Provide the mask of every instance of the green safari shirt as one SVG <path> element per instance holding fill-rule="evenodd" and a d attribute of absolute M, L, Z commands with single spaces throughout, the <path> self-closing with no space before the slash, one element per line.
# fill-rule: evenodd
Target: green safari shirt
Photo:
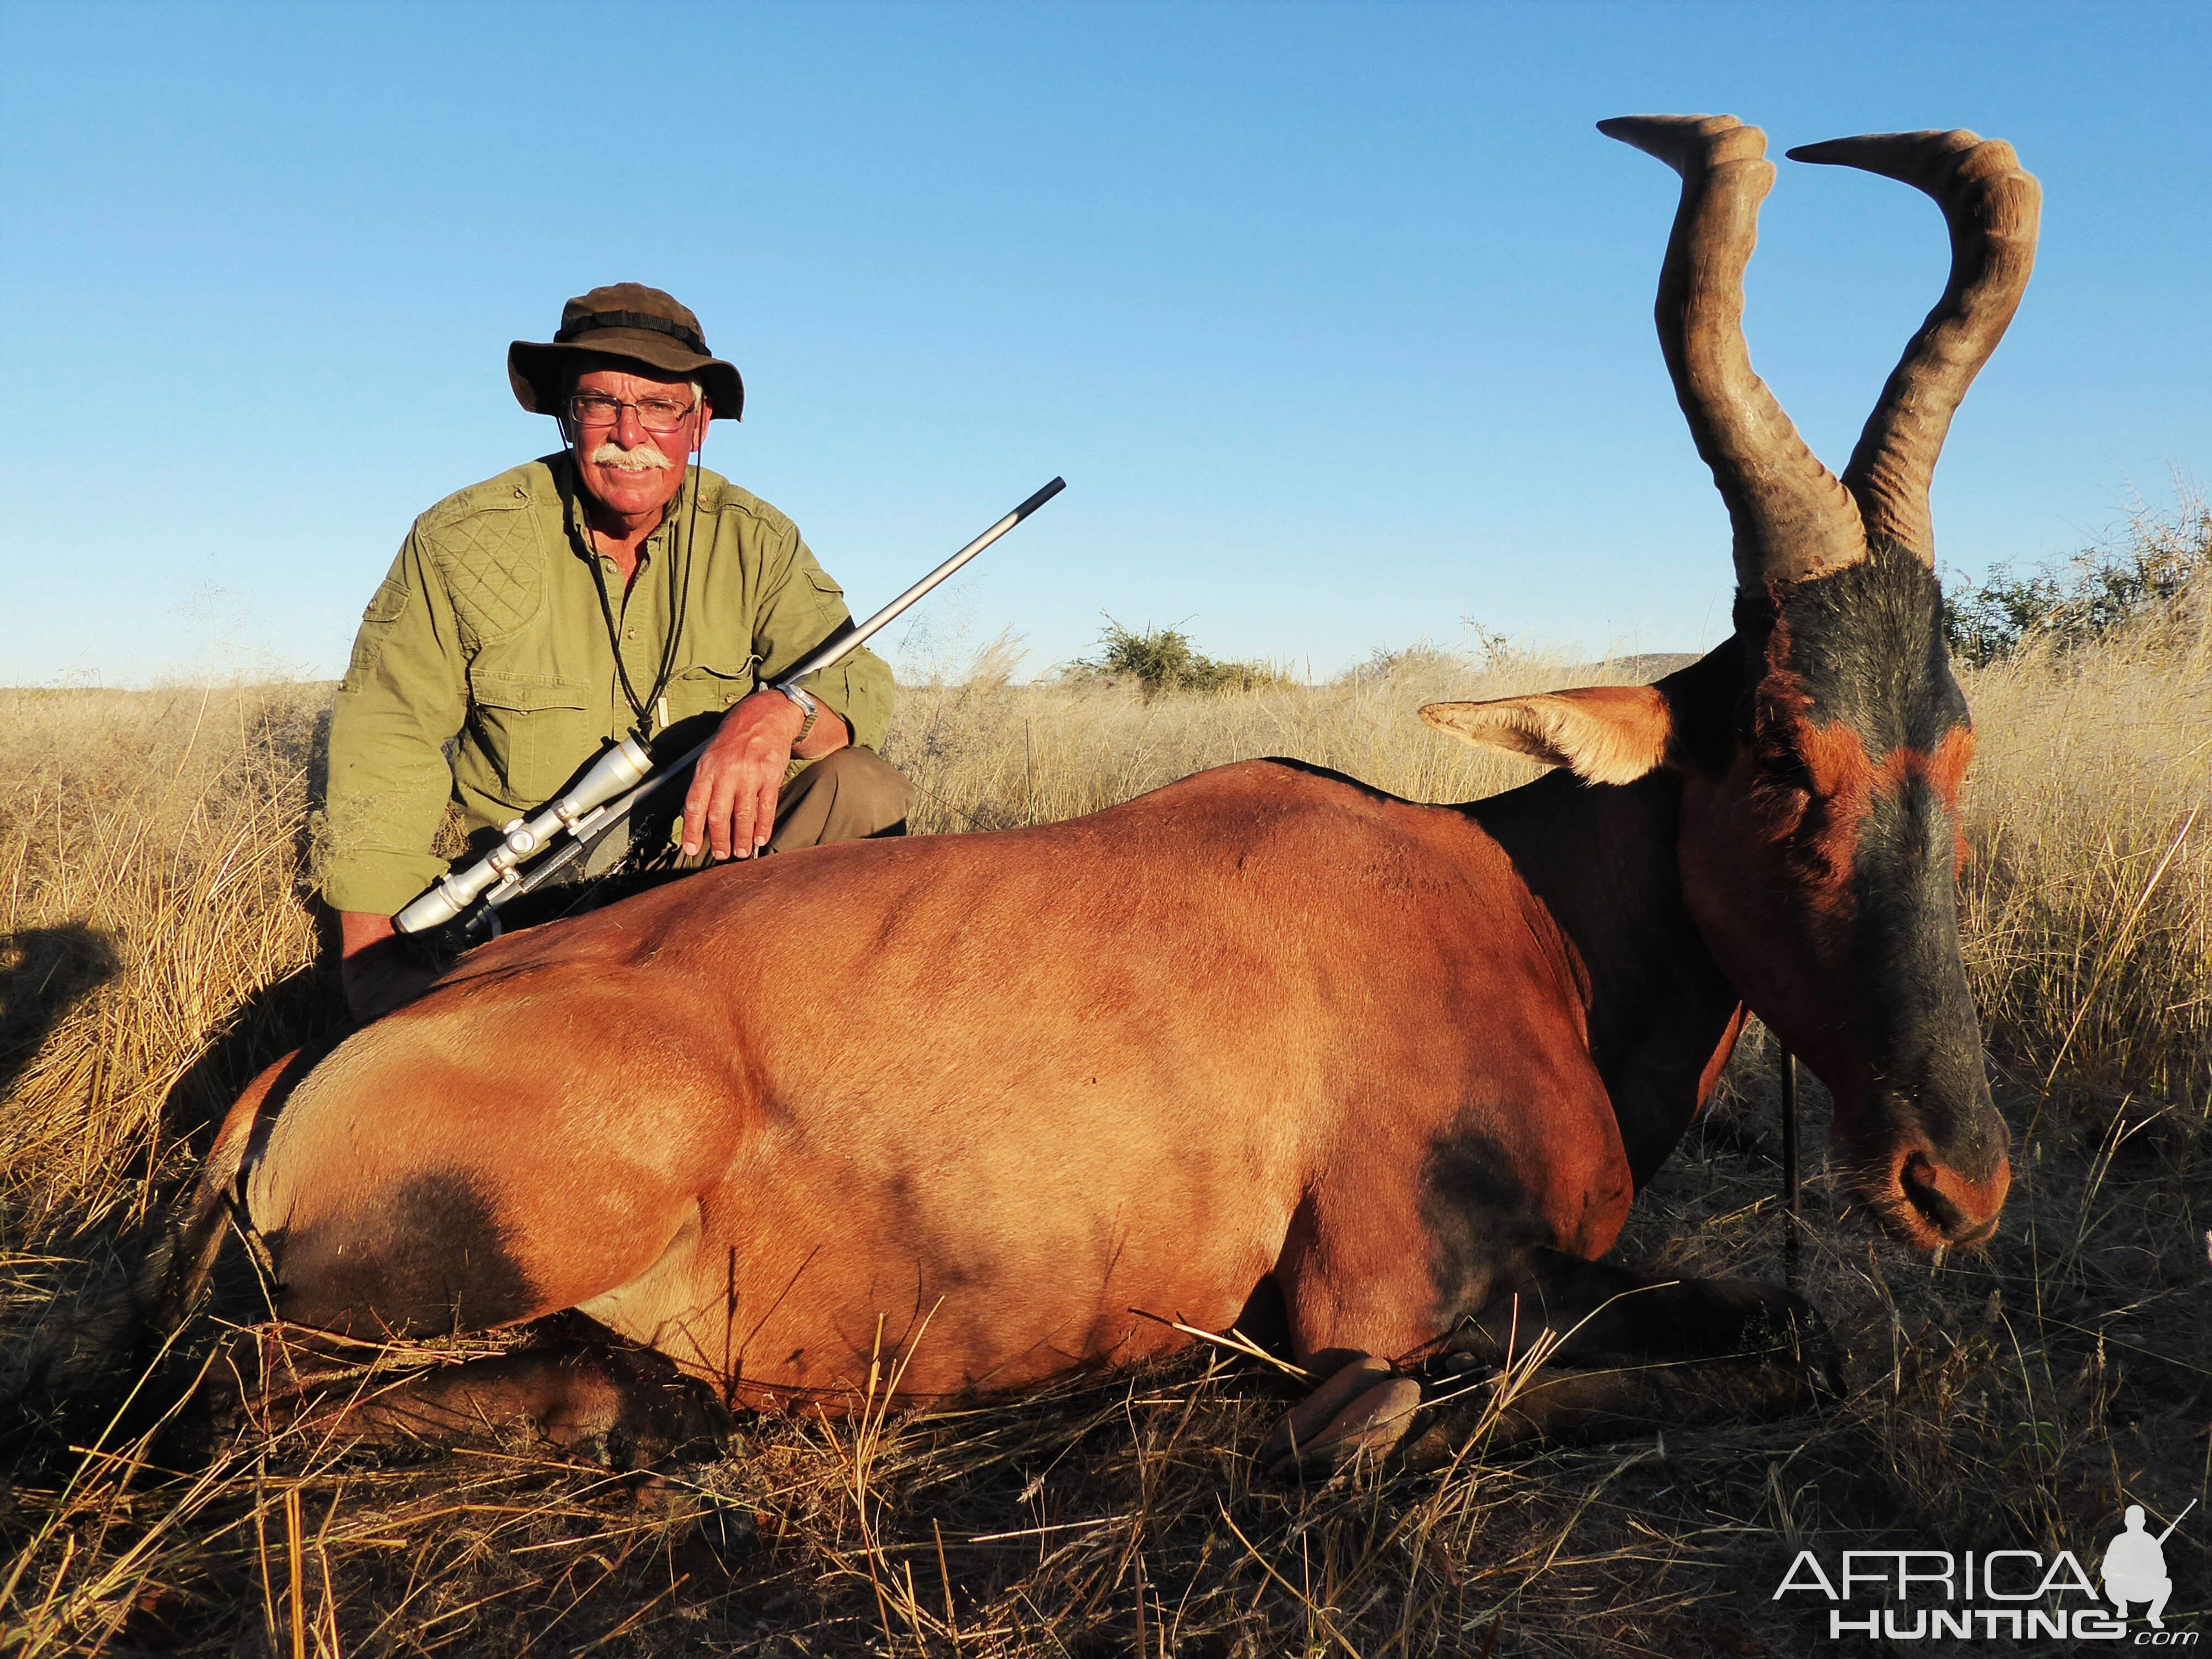
<path fill-rule="evenodd" d="M 781 513 L 710 471 L 697 471 L 696 528 L 688 487 L 645 544 L 627 597 L 611 557 L 587 553 L 565 526 L 561 488 L 570 463 L 557 453 L 453 495 L 418 518 L 365 613 L 331 715 L 326 806 L 315 863 L 324 899 L 338 910 L 392 914 L 448 869 L 431 848 L 451 799 L 473 839 L 544 805 L 635 721 L 616 670 L 615 648 L 587 557 L 599 561 L 630 685 L 650 700 L 681 590 L 682 629 L 660 708 L 646 708 L 657 757 L 665 762 L 706 738 L 726 709 L 784 671 L 851 617 L 841 593 Z M 895 693 L 889 665 L 864 648 L 802 684 L 848 724 L 854 744 L 880 748 Z"/>

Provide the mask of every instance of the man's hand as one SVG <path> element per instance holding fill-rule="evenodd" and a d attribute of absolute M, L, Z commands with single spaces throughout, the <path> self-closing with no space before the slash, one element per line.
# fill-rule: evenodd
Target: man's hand
<path fill-rule="evenodd" d="M 696 767 L 683 813 L 681 851 L 688 858 L 707 848 L 716 860 L 750 857 L 771 837 L 781 784 L 793 754 L 811 761 L 845 745 L 850 738 L 844 721 L 827 708 L 821 708 L 805 744 L 793 746 L 805 718 L 799 705 L 779 692 L 763 690 L 751 694 L 730 709 Z"/>
<path fill-rule="evenodd" d="M 437 975 L 407 955 L 391 917 L 375 913 L 341 913 L 342 947 L 341 979 L 349 1010 L 357 1023 L 364 1024 L 418 997 Z"/>

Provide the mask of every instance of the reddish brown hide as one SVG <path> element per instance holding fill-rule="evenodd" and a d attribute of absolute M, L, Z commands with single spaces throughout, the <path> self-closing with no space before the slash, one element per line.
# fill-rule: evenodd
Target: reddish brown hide
<path fill-rule="evenodd" d="M 1427 1182 L 1440 1145 L 1479 1149 L 1492 1188 L 1521 1194 L 1517 1230 L 1583 1256 L 1603 1251 L 1624 1218 L 1634 1183 L 1611 1105 L 1587 1050 L 1580 953 L 1469 813 L 1415 807 L 1297 769 L 1255 763 L 1203 775 L 1089 820 L 1027 832 L 830 848 L 709 876 L 483 949 L 427 999 L 354 1036 L 295 1092 L 243 1186 L 248 1211 L 281 1261 L 285 1316 L 355 1334 L 523 1320 L 573 1306 L 749 1400 L 846 1389 L 864 1375 L 877 1338 L 914 1352 L 904 1385 L 915 1395 L 1022 1386 L 1078 1364 L 1133 1358 L 1182 1340 L 1131 1308 L 1225 1329 L 1265 1276 L 1282 1268 L 1298 1352 L 1405 1352 L 1440 1334 L 1483 1290 L 1436 1282 Z M 1680 1084 L 1683 1115 L 1728 1012 L 1719 1007 Z"/>
<path fill-rule="evenodd" d="M 1295 1358 L 1331 1382 L 1288 1419 L 1268 1453 L 1293 1462 L 1414 1443 L 1434 1450 L 1472 1425 L 1466 1376 L 1549 1334 L 1557 1363 L 1614 1368 L 1548 1376 L 1490 1425 L 1506 1437 L 1801 1408 L 1826 1384 L 1809 1309 L 1787 1291 L 1723 1281 L 1657 1285 L 1596 1261 L 1709 1092 L 1749 1009 L 1829 1082 L 1846 1173 L 1891 1231 L 1926 1248 L 1985 1237 L 2007 1191 L 2007 1130 L 1990 1102 L 1956 935 L 1957 792 L 1972 738 L 1945 655 L 1923 494 L 1950 414 L 2016 306 L 2033 245 L 2035 188 L 2004 145 L 1954 132 L 1846 140 L 1798 154 L 1905 177 L 1942 200 L 1954 230 L 1954 282 L 1898 368 L 1841 482 L 1814 461 L 1750 367 L 1737 326 L 1758 203 L 1771 179 L 1760 135 L 1729 118 L 1630 118 L 1605 130 L 1669 161 L 1684 179 L 1656 311 L 1669 372 L 1735 527 L 1736 635 L 1659 687 L 1575 691 L 1425 709 L 1431 725 L 1561 769 L 1520 790 L 1465 807 L 1420 807 L 1288 762 L 1222 768 L 1082 821 L 1020 832 L 828 847 L 718 872 L 481 949 L 422 1000 L 241 1101 L 219 1140 L 185 1251 L 180 1307 L 198 1294 L 228 1199 L 268 1249 L 282 1318 L 354 1338 L 499 1326 L 570 1308 L 664 1355 L 730 1403 L 848 1407 L 878 1361 L 897 1360 L 904 1399 L 1011 1390 L 1074 1367 L 1130 1360 L 1237 1320 L 1279 1290 Z M 532 1416 L 526 1368 L 510 1364 L 476 1396 L 453 1376 L 386 1414 L 447 1419 L 495 1399 Z M 576 1398 L 573 1376 L 548 1376 L 546 1401 Z"/>

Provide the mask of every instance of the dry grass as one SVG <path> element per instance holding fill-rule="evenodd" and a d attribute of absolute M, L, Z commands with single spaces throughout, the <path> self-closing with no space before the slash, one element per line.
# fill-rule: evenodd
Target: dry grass
<path fill-rule="evenodd" d="M 1933 1266 L 1873 1237 L 1814 1164 L 1806 1284 L 1849 1348 L 1852 1397 L 1821 1419 L 1493 1459 L 1477 1448 L 1445 1476 L 1359 1476 L 1315 1492 L 1255 1481 L 1248 1456 L 1292 1391 L 1265 1366 L 1213 1350 L 966 1413 L 751 1424 L 729 1458 L 646 1486 L 512 1449 L 406 1463 L 288 1437 L 219 1447 L 202 1468 L 164 1471 L 143 1412 L 112 1422 L 133 1375 L 117 1365 L 114 1309 L 212 1116 L 262 1062 L 336 1019 L 297 874 L 321 693 L 316 687 L 138 694 L 0 693 L 0 1393 L 8 1400 L 9 1486 L 0 1501 L 0 1652 L 1101 1655 L 1800 1653 L 1824 1641 L 1823 1605 L 1769 1599 L 1796 1547 L 2100 1548 L 2126 1501 L 2168 1518 L 2206 1488 L 2207 1079 L 2212 1079 L 2212 828 L 2189 815 L 2212 794 L 2207 640 L 2201 636 L 1986 670 L 1969 685 L 1984 738 L 1971 799 L 1967 950 L 2019 1145 L 2016 1196 L 1990 1249 Z M 1528 775 L 1420 728 L 1415 704 L 1560 683 L 1557 665 L 1416 651 L 1345 684 L 1146 702 L 1109 687 L 1018 687 L 991 670 L 907 696 L 893 752 L 924 788 L 923 829 L 992 827 L 1087 811 L 1204 765 L 1256 753 L 1297 755 L 1423 799 L 1468 798 Z M 1668 1270 L 1779 1278 L 1770 1067 L 1754 1040 L 1711 1115 L 1639 1201 L 1622 1254 Z M 2189 1625 L 2212 1586 L 2194 1524 L 2167 1543 L 2174 1625 Z"/>
<path fill-rule="evenodd" d="M 1204 769 L 1254 757 L 1285 757 L 1339 769 L 1395 794 L 1420 800 L 1472 800 L 1536 776 L 1534 765 L 1437 737 L 1417 719 L 1423 702 L 1506 696 L 1576 684 L 1616 683 L 1631 677 L 1606 665 L 1576 667 L 1540 653 L 1499 653 L 1480 664 L 1461 652 L 1417 646 L 1327 685 L 1267 684 L 1222 693 L 1147 698 L 1133 686 L 1096 678 L 1014 685 L 1003 677 L 1012 656 L 1003 641 L 986 647 L 966 674 L 903 689 L 886 750 L 921 791 L 913 827 L 918 834 L 989 829 L 1058 820 L 1099 810 Z"/>
<path fill-rule="evenodd" d="M 1998 1046 L 2032 1069 L 2031 1084 L 2067 1083 L 2093 1096 L 2136 1099 L 2154 1108 L 2207 1096 L 2212 1072 L 2212 628 L 2177 639 L 2124 632 L 2089 651 L 2066 655 L 2039 648 L 1984 670 L 1971 682 L 1978 726 L 1986 733 L 1972 780 L 1973 865 L 1967 886 L 1972 963 L 1984 1018 Z"/>

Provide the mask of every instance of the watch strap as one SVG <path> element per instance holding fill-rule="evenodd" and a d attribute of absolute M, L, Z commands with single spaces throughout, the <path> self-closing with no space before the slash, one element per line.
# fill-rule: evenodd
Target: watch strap
<path fill-rule="evenodd" d="M 796 686 L 777 685 L 771 688 L 787 697 L 802 710 L 804 716 L 803 723 L 793 741 L 794 745 L 804 741 L 814 727 L 819 714 L 819 702 L 808 693 Z"/>

